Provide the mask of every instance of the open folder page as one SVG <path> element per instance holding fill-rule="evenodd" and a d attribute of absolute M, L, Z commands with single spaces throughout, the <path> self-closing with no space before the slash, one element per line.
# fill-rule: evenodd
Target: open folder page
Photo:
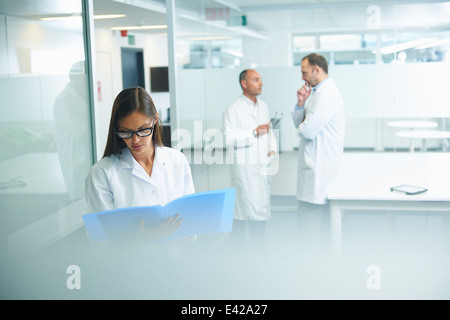
<path fill-rule="evenodd" d="M 224 189 L 195 193 L 178 198 L 169 203 L 164 206 L 149 206 L 122 208 L 83 215 L 83 219 L 91 239 L 96 242 L 105 242 L 126 239 L 135 236 L 141 222 L 148 226 L 161 224 L 167 218 L 179 215 L 182 220 L 178 229 L 172 234 L 167 236 L 164 240 L 170 240 L 177 239 L 194 235 L 228 232 L 232 230 L 235 201 L 235 188 Z"/>

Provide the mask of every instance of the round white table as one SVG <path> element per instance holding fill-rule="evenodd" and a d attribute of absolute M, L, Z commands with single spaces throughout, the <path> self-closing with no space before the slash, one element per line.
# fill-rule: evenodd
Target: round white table
<path fill-rule="evenodd" d="M 450 138 L 450 131 L 428 130 L 411 130 L 407 131 L 401 131 L 396 133 L 396 136 L 403 138 L 407 138 L 411 139 L 411 143 L 410 150 L 412 152 L 414 151 L 413 140 L 416 139 L 421 139 L 422 141 L 422 152 L 426 152 L 426 146 L 427 140 L 432 139 L 446 139 Z"/>
<path fill-rule="evenodd" d="M 406 129 L 414 130 L 415 129 L 431 129 L 436 128 L 438 127 L 438 123 L 434 121 L 416 120 L 399 120 L 395 121 L 391 121 L 386 124 L 387 126 L 395 128 Z M 410 152 L 414 152 L 414 141 L 412 138 L 410 141 Z M 424 139 L 422 144 L 426 143 Z"/>
<path fill-rule="evenodd" d="M 436 128 L 438 125 L 438 123 L 433 121 L 427 121 L 411 120 L 407 120 L 405 121 L 392 121 L 387 123 L 387 126 L 397 128 L 401 128 L 418 129 L 420 128 L 425 129 Z"/>

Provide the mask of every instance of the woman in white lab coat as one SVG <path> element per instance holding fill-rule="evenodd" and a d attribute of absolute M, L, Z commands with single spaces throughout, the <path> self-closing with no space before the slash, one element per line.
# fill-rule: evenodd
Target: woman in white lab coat
<path fill-rule="evenodd" d="M 150 96 L 142 87 L 126 88 L 116 97 L 113 106 L 106 148 L 102 159 L 97 162 L 91 169 L 86 179 L 86 194 L 87 208 L 89 213 L 126 207 L 141 206 L 164 205 L 178 197 L 195 192 L 190 167 L 184 155 L 177 150 L 166 147 L 162 145 L 159 120 L 154 104 Z"/>

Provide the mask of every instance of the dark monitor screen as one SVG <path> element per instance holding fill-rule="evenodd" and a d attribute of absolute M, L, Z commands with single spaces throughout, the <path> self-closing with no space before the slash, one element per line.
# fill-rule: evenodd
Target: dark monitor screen
<path fill-rule="evenodd" d="M 150 70 L 150 74 L 151 92 L 169 92 L 168 71 L 168 67 L 151 67 Z"/>

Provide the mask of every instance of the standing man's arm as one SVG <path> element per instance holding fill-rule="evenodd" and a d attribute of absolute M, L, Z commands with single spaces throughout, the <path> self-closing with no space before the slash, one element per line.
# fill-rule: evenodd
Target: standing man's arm
<path fill-rule="evenodd" d="M 305 105 L 306 101 L 309 97 L 311 94 L 311 88 L 308 82 L 305 82 L 305 83 L 302 88 L 300 88 L 297 92 L 297 97 L 298 101 L 291 114 L 293 118 L 295 127 L 297 128 L 304 120 L 305 118 Z"/>

